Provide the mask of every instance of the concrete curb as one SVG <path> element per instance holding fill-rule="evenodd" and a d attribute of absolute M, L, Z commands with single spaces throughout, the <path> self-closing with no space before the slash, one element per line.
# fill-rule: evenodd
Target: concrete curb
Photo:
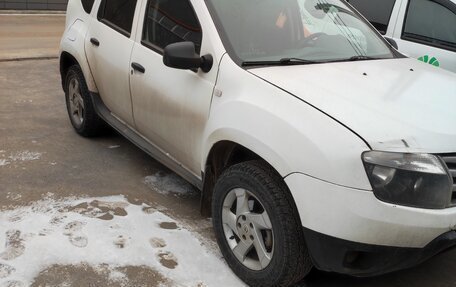
<path fill-rule="evenodd" d="M 64 11 L 42 10 L 1 10 L 0 8 L 0 15 L 54 15 L 58 16 L 59 15 L 64 15 L 67 13 Z"/>
<path fill-rule="evenodd" d="M 60 58 L 57 56 L 43 56 L 41 57 L 25 57 L 11 58 L 1 59 L 0 57 L 0 63 L 5 62 L 15 62 L 24 61 L 41 60 L 52 60 Z"/>

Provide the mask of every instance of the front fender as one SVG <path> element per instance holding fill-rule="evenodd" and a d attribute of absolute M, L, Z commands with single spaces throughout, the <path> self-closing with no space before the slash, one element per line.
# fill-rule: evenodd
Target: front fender
<path fill-rule="evenodd" d="M 202 166 L 203 170 L 211 148 L 219 141 L 231 141 L 250 149 L 269 163 L 284 177 L 295 172 L 302 173 L 338 185 L 367 190 L 371 189 L 361 158 L 361 153 L 370 149 L 361 138 L 339 123 L 328 116 L 297 98 L 257 77 L 236 65 L 227 55 L 221 62 L 219 76 L 216 87 L 218 96 L 214 96 L 204 138 Z"/>

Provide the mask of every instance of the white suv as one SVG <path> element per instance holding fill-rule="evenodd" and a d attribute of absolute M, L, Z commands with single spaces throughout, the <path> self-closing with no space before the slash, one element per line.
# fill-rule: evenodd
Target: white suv
<path fill-rule="evenodd" d="M 363 14 L 381 34 L 388 38 L 394 40 L 399 51 L 426 63 L 456 72 L 456 0 L 346 0 Z"/>
<path fill-rule="evenodd" d="M 412 266 L 456 244 L 456 75 L 407 58 L 397 52 L 355 11 L 342 0 L 205 0 L 77 0 L 69 2 L 66 29 L 61 44 L 60 70 L 71 124 L 83 136 L 95 136 L 106 122 L 145 151 L 202 190 L 202 213 L 212 217 L 219 246 L 227 262 L 237 275 L 250 285 L 265 286 L 287 286 L 302 279 L 314 265 L 318 269 L 360 276 L 375 275 Z"/>

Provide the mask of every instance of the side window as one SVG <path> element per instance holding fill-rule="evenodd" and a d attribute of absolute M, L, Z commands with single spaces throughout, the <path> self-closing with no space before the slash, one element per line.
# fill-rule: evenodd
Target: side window
<path fill-rule="evenodd" d="M 123 34 L 129 36 L 131 32 L 132 26 L 137 0 L 102 0 L 98 13 L 98 19 L 103 22 L 117 30 Z"/>
<path fill-rule="evenodd" d="M 403 31 L 402 38 L 406 40 L 416 41 L 420 42 L 441 48 L 456 51 L 456 5 L 449 2 L 446 3 L 442 0 L 430 1 L 432 0 L 410 0 L 406 15 Z"/>
<path fill-rule="evenodd" d="M 347 0 L 350 4 L 354 6 L 382 35 L 386 34 L 386 33 L 394 5 L 397 0 Z"/>
<path fill-rule="evenodd" d="M 90 14 L 94 3 L 94 0 L 81 0 L 82 5 L 86 13 Z"/>
<path fill-rule="evenodd" d="M 178 42 L 189 41 L 193 42 L 195 44 L 196 52 L 199 54 L 201 48 L 202 32 L 199 22 L 189 0 L 149 0 L 147 8 L 143 31 L 142 40 L 144 44 L 149 45 L 158 50 L 163 50 L 167 45 Z"/>

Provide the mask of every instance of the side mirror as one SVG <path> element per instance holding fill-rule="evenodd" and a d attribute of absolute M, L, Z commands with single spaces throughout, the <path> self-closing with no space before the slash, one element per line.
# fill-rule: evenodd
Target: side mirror
<path fill-rule="evenodd" d="M 397 50 L 398 50 L 398 46 L 395 40 L 391 38 L 387 37 L 384 37 L 391 46 L 392 46 Z"/>
<path fill-rule="evenodd" d="M 188 70 L 195 70 L 199 68 L 204 72 L 208 73 L 211 69 L 213 64 L 213 59 L 210 54 L 202 56 L 196 54 L 195 46 L 193 42 L 177 42 L 169 45 L 165 47 L 164 52 L 163 59 L 163 63 L 167 66 L 172 68 Z"/>

